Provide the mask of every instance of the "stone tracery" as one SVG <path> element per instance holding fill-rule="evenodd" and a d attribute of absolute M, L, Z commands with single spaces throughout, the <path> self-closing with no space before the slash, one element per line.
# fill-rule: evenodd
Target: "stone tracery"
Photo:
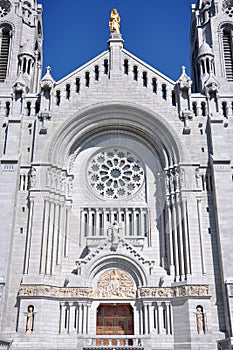
<path fill-rule="evenodd" d="M 124 149 L 118 148 L 109 148 L 98 153 L 93 156 L 88 164 L 87 173 L 89 183 L 94 191 L 103 198 L 110 198 L 112 199 L 125 198 L 136 193 L 142 186 L 144 179 L 144 171 L 141 162 L 135 154 Z"/>

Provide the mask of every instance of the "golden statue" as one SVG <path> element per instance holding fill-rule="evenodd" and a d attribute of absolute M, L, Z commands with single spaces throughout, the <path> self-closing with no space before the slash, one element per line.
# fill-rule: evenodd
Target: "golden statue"
<path fill-rule="evenodd" d="M 111 11 L 109 25 L 111 34 L 112 33 L 120 33 L 120 20 L 121 20 L 118 12 L 117 9 L 114 9 Z"/>

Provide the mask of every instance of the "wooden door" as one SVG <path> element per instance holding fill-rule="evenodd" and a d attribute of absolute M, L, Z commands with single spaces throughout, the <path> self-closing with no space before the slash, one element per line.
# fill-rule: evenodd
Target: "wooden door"
<path fill-rule="evenodd" d="M 118 336 L 126 335 L 134 335 L 133 318 L 133 308 L 128 304 L 121 304 L 117 305 L 109 304 L 101 304 L 97 311 L 97 322 L 96 335 L 120 335 Z M 124 339 L 122 339 L 120 345 L 124 345 Z M 116 340 L 114 340 L 112 345 L 116 345 Z M 104 345 L 108 345 L 107 344 L 106 340 Z"/>

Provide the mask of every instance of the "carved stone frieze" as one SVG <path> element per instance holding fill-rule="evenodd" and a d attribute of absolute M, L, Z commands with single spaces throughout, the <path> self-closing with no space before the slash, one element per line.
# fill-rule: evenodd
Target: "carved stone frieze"
<path fill-rule="evenodd" d="M 183 286 L 171 287 L 149 288 L 140 288 L 138 291 L 138 297 L 145 298 L 168 298 L 189 297 L 207 297 L 210 295 L 209 291 L 209 287 L 205 285 L 187 285 Z"/>
<path fill-rule="evenodd" d="M 142 299 L 147 298 L 154 299 L 168 299 L 186 297 L 210 297 L 210 293 L 209 286 L 205 285 L 190 285 L 170 287 L 145 287 L 140 288 L 136 291 L 134 284 L 130 276 L 126 272 L 119 270 L 111 270 L 103 274 L 100 279 L 97 288 L 65 287 L 57 287 L 41 285 L 25 285 L 20 288 L 19 293 L 19 297 L 44 297 L 61 299 L 65 298 L 70 299 L 78 298 L 76 299 L 127 299 L 133 299 L 138 298 Z"/>

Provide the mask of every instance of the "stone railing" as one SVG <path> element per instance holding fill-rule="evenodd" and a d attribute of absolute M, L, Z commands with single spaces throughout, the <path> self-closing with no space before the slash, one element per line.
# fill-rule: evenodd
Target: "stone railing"
<path fill-rule="evenodd" d="M 137 336 L 123 335 L 122 336 L 118 335 L 110 335 L 108 336 L 104 335 L 101 335 L 93 337 L 87 339 L 86 346 L 83 348 L 86 350 L 92 349 L 90 350 L 96 349 L 100 350 L 102 348 L 106 348 L 110 349 L 113 348 L 117 348 L 118 350 L 123 349 L 121 350 L 126 349 L 130 347 L 130 349 L 135 350 L 143 350 L 143 340 Z"/>
<path fill-rule="evenodd" d="M 232 350 L 233 348 L 233 338 L 227 338 L 229 339 L 225 339 L 218 341 L 218 350 Z"/>

